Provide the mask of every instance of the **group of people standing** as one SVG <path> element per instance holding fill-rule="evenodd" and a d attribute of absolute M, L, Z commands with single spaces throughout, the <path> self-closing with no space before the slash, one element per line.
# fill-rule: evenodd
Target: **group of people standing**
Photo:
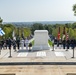
<path fill-rule="evenodd" d="M 76 40 L 74 39 L 70 39 L 64 40 L 66 39 L 62 40 L 63 39 L 57 40 L 55 37 L 54 41 L 54 45 L 57 45 L 58 48 L 60 44 L 63 48 L 63 49 L 67 48 L 65 49 L 68 50 L 70 46 L 73 50 L 75 48 L 76 44 Z"/>
<path fill-rule="evenodd" d="M 9 48 L 11 51 L 11 48 L 12 46 L 15 52 L 17 49 L 19 50 L 21 46 L 21 49 L 24 49 L 24 45 L 26 48 L 26 50 L 28 50 L 28 46 L 29 48 L 29 50 L 32 45 L 31 43 L 28 42 L 30 41 L 26 38 L 27 39 L 21 39 L 20 41 L 20 38 L 15 39 L 11 39 L 10 36 L 8 39 L 0 41 L 0 49 L 5 49 Z M 31 44 L 31 46 L 28 45 L 30 45 Z"/>
<path fill-rule="evenodd" d="M 0 49 L 8 49 L 9 48 L 10 50 L 13 45 L 13 48 L 16 52 L 16 46 L 18 50 L 20 47 L 20 39 L 17 40 L 13 39 L 12 39 L 9 37 L 8 39 L 2 40 L 0 42 Z"/>
<path fill-rule="evenodd" d="M 25 39 L 22 38 L 20 42 L 21 43 L 21 47 L 22 51 L 24 48 L 25 46 L 27 51 L 28 49 L 29 41 L 26 37 Z"/>

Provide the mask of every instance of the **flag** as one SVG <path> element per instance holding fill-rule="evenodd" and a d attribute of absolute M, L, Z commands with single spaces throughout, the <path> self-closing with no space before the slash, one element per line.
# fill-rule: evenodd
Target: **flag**
<path fill-rule="evenodd" d="M 65 30 L 65 26 L 63 29 L 63 35 L 67 34 L 66 33 Z"/>
<path fill-rule="evenodd" d="M 15 32 L 13 30 L 12 37 L 16 36 L 15 35 Z"/>
<path fill-rule="evenodd" d="M 4 36 L 3 35 L 0 31 L 0 36 Z"/>
<path fill-rule="evenodd" d="M 4 36 L 5 34 L 3 30 L 0 30 L 0 31 Z"/>
<path fill-rule="evenodd" d="M 64 40 L 66 38 L 66 34 L 65 27 L 63 29 L 63 35 L 62 39 Z"/>
<path fill-rule="evenodd" d="M 12 36 L 14 40 L 16 40 L 15 33 L 13 30 Z"/>
<path fill-rule="evenodd" d="M 58 40 L 60 40 L 60 28 L 59 26 L 58 35 Z"/>
<path fill-rule="evenodd" d="M 58 34 L 58 41 L 60 38 L 60 31 Z"/>
<path fill-rule="evenodd" d="M 69 38 L 68 32 L 66 35 L 66 40 L 70 39 Z"/>
<path fill-rule="evenodd" d="M 5 34 L 5 33 L 0 27 L 0 36 L 6 35 Z"/>
<path fill-rule="evenodd" d="M 70 39 L 69 38 L 69 31 L 68 29 L 66 36 L 66 40 Z"/>

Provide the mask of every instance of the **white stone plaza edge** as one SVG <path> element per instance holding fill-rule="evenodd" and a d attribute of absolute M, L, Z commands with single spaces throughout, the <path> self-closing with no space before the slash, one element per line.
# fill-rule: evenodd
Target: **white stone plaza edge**
<path fill-rule="evenodd" d="M 50 49 L 50 47 L 48 43 L 49 36 L 48 35 L 48 31 L 46 30 L 35 30 L 34 33 L 34 47 L 33 45 L 32 50 L 46 50 Z"/>

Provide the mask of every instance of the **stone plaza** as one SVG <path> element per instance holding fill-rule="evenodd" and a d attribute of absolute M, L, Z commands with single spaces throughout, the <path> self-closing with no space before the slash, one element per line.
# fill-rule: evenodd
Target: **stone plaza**
<path fill-rule="evenodd" d="M 11 56 L 9 59 L 10 51 L 9 49 L 5 49 L 4 51 L 4 49 L 0 50 L 0 75 L 76 75 L 76 65 L 75 67 L 76 63 L 76 47 L 74 50 L 74 58 L 72 58 L 73 56 L 73 50 L 72 48 L 68 49 L 68 50 L 67 52 L 65 48 L 64 50 L 62 46 L 58 47 L 55 45 L 53 49 L 52 45 L 50 48 L 48 45 L 48 38 L 47 31 L 45 31 L 44 35 L 47 35 L 47 37 L 42 36 L 43 32 L 44 31 L 36 31 L 37 34 L 36 34 L 34 38 L 35 42 L 35 44 L 30 52 L 28 49 L 27 51 L 26 47 L 22 48 L 21 46 L 20 49 L 15 51 L 14 51 L 12 46 L 11 51 Z M 42 34 L 41 33 L 42 40 L 41 38 L 37 38 L 40 37 L 39 33 L 41 32 Z M 44 41 L 45 39 L 45 43 Z"/>
<path fill-rule="evenodd" d="M 22 62 L 23 63 L 28 62 L 26 63 L 31 62 L 31 63 L 34 62 L 76 62 L 76 50 L 75 53 L 75 58 L 71 58 L 72 56 L 72 49 L 70 49 L 67 51 L 64 49 L 57 48 L 57 49 L 55 48 L 54 50 L 56 51 L 52 51 L 52 48 L 49 49 L 51 50 L 47 50 L 31 51 L 32 52 L 27 51 L 24 47 L 24 50 L 20 50 L 15 52 L 14 51 L 12 47 L 12 56 L 11 58 L 7 57 L 9 56 L 9 52 L 8 48 L 7 50 L 2 50 L 0 56 L 0 63 L 15 63 L 19 62 L 18 63 Z M 76 66 L 74 65 L 21 65 L 23 64 L 19 65 L 11 65 L 7 64 L 9 65 L 0 65 L 0 74 L 3 75 L 5 74 L 10 75 L 14 74 L 17 75 L 26 75 L 24 74 L 28 75 L 32 74 L 30 75 L 38 75 L 42 74 L 43 75 L 48 75 L 46 74 L 51 75 L 68 75 L 70 73 L 75 75 L 76 71 Z"/>

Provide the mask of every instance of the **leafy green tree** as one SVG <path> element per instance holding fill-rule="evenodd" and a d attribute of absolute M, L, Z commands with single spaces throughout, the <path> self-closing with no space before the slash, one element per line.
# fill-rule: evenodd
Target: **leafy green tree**
<path fill-rule="evenodd" d="M 48 25 L 44 25 L 44 29 L 46 30 L 50 30 L 49 29 Z"/>
<path fill-rule="evenodd" d="M 56 37 L 57 37 L 58 32 L 58 28 L 53 28 L 52 31 L 53 29 L 52 34 L 55 38 Z"/>
<path fill-rule="evenodd" d="M 30 28 L 24 27 L 20 27 L 16 28 L 15 34 L 16 32 L 16 37 L 20 36 L 18 37 L 23 38 L 30 36 L 31 35 L 31 31 Z"/>
<path fill-rule="evenodd" d="M 74 38 L 74 31 L 71 27 L 69 30 L 69 37 L 70 39 Z"/>
<path fill-rule="evenodd" d="M 66 23 L 65 26 L 67 28 L 72 28 L 72 24 L 70 23 Z"/>
<path fill-rule="evenodd" d="M 33 24 L 31 28 L 32 34 L 34 34 L 34 31 L 37 30 L 43 30 L 44 29 L 43 25 L 39 23 L 34 23 L 36 24 Z"/>
<path fill-rule="evenodd" d="M 50 25 L 44 25 L 44 29 L 47 30 L 48 30 L 49 34 L 52 34 L 52 26 Z"/>
<path fill-rule="evenodd" d="M 2 25 L 3 19 L 2 20 L 0 16 L 0 26 L 2 29 Z"/>
<path fill-rule="evenodd" d="M 72 24 L 72 28 L 75 29 L 76 27 L 76 22 Z"/>
<path fill-rule="evenodd" d="M 1 24 L 3 20 L 2 20 L 0 16 L 0 22 Z"/>
<path fill-rule="evenodd" d="M 73 7 L 74 14 L 76 17 L 76 4 L 74 4 Z"/>
<path fill-rule="evenodd" d="M 30 29 L 25 27 L 24 30 L 24 37 L 29 37 L 31 34 L 31 30 Z"/>
<path fill-rule="evenodd" d="M 14 31 L 15 29 L 14 25 L 10 24 L 4 24 L 3 29 L 3 30 L 5 33 L 4 37 L 6 38 L 11 37 L 12 38 L 13 29 Z"/>

